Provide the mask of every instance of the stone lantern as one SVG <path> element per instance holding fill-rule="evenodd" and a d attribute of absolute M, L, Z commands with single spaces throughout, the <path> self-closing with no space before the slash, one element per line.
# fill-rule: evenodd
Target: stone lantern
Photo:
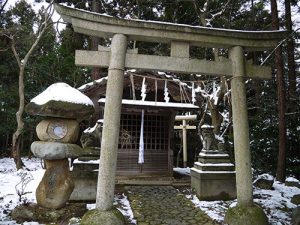
<path fill-rule="evenodd" d="M 77 90 L 64 83 L 57 83 L 52 85 L 39 95 L 32 99 L 30 103 L 26 107 L 26 112 L 33 115 L 37 115 L 45 117 L 41 121 L 36 128 L 37 135 L 40 140 L 32 143 L 31 150 L 35 156 L 44 160 L 46 169 L 45 173 L 36 191 L 36 197 L 38 205 L 48 208 L 57 209 L 63 207 L 69 199 L 74 187 L 74 183 L 70 175 L 68 158 L 76 158 L 82 154 L 82 148 L 74 143 L 78 140 L 79 130 L 79 122 L 89 117 L 94 111 L 94 105 L 90 99 Z"/>

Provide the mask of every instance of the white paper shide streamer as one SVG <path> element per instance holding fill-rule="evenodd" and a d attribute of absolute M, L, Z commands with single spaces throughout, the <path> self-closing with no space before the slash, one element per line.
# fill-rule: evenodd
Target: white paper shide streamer
<path fill-rule="evenodd" d="M 196 100 L 195 96 L 196 98 L 196 96 L 194 84 L 194 81 L 192 84 L 192 103 L 195 104 Z"/>
<path fill-rule="evenodd" d="M 145 101 L 146 95 L 146 87 L 147 87 L 145 83 L 145 78 L 144 76 L 142 84 L 141 93 L 142 101 Z"/>
<path fill-rule="evenodd" d="M 138 162 L 139 164 L 143 164 L 144 162 L 144 110 L 142 110 L 141 123 L 140 135 L 139 148 L 139 155 Z"/>
<path fill-rule="evenodd" d="M 166 103 L 168 103 L 170 98 L 167 96 L 169 95 L 167 85 L 167 81 L 165 81 L 164 94 L 164 99 Z"/>
<path fill-rule="evenodd" d="M 142 110 L 141 121 L 140 137 L 139 146 L 139 155 L 138 162 L 139 164 L 143 164 L 144 162 L 144 110 Z M 145 101 L 146 95 L 146 89 L 145 78 L 144 76 L 142 84 L 141 93 L 142 101 Z"/>

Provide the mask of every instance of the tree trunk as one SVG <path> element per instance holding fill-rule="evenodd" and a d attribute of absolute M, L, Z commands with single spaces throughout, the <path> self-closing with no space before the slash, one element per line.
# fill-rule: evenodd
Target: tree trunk
<path fill-rule="evenodd" d="M 31 130 L 30 132 L 30 136 L 29 141 L 30 139 L 29 143 L 32 143 L 34 140 L 34 131 Z M 33 153 L 32 153 L 30 148 L 29 147 L 28 154 L 28 159 L 31 159 L 33 155 Z"/>
<path fill-rule="evenodd" d="M 98 37 L 91 36 L 91 50 L 96 51 L 98 50 L 98 46 L 100 42 L 100 38 Z M 93 67 L 92 70 L 92 75 L 91 75 L 93 80 L 96 80 L 101 78 L 100 71 L 101 73 L 101 69 L 98 67 Z M 95 12 L 100 12 L 100 5 L 99 1 L 95 0 L 93 0 L 92 5 L 92 11 Z"/>
<path fill-rule="evenodd" d="M 25 99 L 24 98 L 24 72 L 25 68 L 24 65 L 21 65 L 19 73 L 19 108 L 17 113 L 16 114 L 17 125 L 17 129 L 13 135 L 12 146 L 12 156 L 16 165 L 17 170 L 21 169 L 24 165 L 21 159 L 20 152 L 21 135 L 23 131 L 24 127 L 24 123 L 22 117 L 24 110 Z"/>
<path fill-rule="evenodd" d="M 21 136 L 24 128 L 24 124 L 22 116 L 23 116 L 25 103 L 24 90 L 24 78 L 25 68 L 29 58 L 37 46 L 43 35 L 50 23 L 54 11 L 52 10 L 53 4 L 53 0 L 52 0 L 47 7 L 44 12 L 44 18 L 38 26 L 39 28 L 36 33 L 37 37 L 23 59 L 21 59 L 17 51 L 15 42 L 14 35 L 10 35 L 9 38 L 11 42 L 11 47 L 14 55 L 18 64 L 19 70 L 19 108 L 16 114 L 17 128 L 12 138 L 12 156 L 15 162 L 17 170 L 18 170 L 24 166 L 20 156 L 20 152 Z"/>
<path fill-rule="evenodd" d="M 277 80 L 276 78 L 277 84 L 278 105 L 279 119 L 279 147 L 277 167 L 276 178 L 278 181 L 283 182 L 285 181 L 286 171 L 286 128 L 285 113 L 286 109 L 285 100 L 285 92 L 284 75 L 283 66 L 282 53 L 282 49 L 280 45 L 275 52 L 275 61 L 277 72 L 276 70 Z M 279 21 L 278 17 L 277 4 L 276 0 L 271 0 L 272 25 L 273 30 L 279 30 Z"/>
<path fill-rule="evenodd" d="M 288 93 L 289 105 L 293 107 L 293 103 L 290 101 L 296 98 L 296 76 L 295 69 L 294 48 L 294 38 L 292 37 L 290 37 L 287 42 L 287 46 L 288 64 L 288 76 L 289 84 Z M 289 34 L 291 34 L 293 32 L 291 16 L 291 7 L 290 0 L 285 0 L 285 12 L 286 28 Z"/>
<path fill-rule="evenodd" d="M 9 147 L 9 138 L 10 140 L 9 136 L 10 136 L 9 132 L 7 132 L 6 137 L 5 148 L 6 152 Z"/>

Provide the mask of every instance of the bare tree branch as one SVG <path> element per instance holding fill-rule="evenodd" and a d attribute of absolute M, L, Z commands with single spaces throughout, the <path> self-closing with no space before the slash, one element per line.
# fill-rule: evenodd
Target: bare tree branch
<path fill-rule="evenodd" d="M 6 0 L 2 6 L 0 10 L 0 15 L 4 9 L 4 8 L 6 5 L 8 1 L 9 0 Z"/>
<path fill-rule="evenodd" d="M 11 43 L 11 47 L 14 55 L 18 64 L 19 68 L 20 70 L 22 65 L 21 60 L 18 53 L 17 54 L 15 43 L 14 36 L 12 36 L 10 37 Z"/>
<path fill-rule="evenodd" d="M 11 42 L 11 47 L 19 67 L 19 108 L 16 114 L 17 128 L 13 135 L 12 142 L 12 155 L 16 164 L 17 169 L 21 169 L 24 165 L 21 159 L 20 154 L 20 142 L 22 134 L 24 127 L 23 116 L 25 104 L 24 87 L 24 78 L 25 68 L 29 58 L 37 46 L 41 39 L 43 35 L 49 26 L 54 23 L 51 22 L 51 17 L 54 11 L 53 6 L 53 0 L 52 0 L 44 12 L 44 18 L 41 14 L 41 22 L 37 34 L 36 38 L 34 42 L 26 54 L 24 59 L 20 59 L 20 57 L 16 50 L 15 39 L 13 35 L 4 35 L 9 38 Z"/>
<path fill-rule="evenodd" d="M 42 23 L 41 30 L 38 31 L 38 33 L 37 37 L 35 41 L 25 56 L 22 63 L 23 63 L 24 67 L 26 65 L 30 56 L 38 44 L 44 33 L 49 26 L 50 24 L 54 24 L 52 23 L 50 23 L 52 15 L 53 15 L 54 11 L 53 4 L 53 0 L 48 6 L 45 11 L 46 15 L 45 14 L 45 19 Z M 48 11 L 50 12 L 48 15 Z"/>
<path fill-rule="evenodd" d="M 262 66 L 273 54 L 278 48 L 282 46 L 282 44 L 288 40 L 290 38 L 296 34 L 299 29 L 300 31 L 300 28 L 297 29 L 288 35 L 285 39 L 281 40 L 279 43 L 271 52 L 260 65 Z"/>

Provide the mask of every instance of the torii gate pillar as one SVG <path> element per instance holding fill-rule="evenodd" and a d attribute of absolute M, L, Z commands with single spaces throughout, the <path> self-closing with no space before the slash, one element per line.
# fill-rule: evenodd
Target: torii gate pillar
<path fill-rule="evenodd" d="M 229 57 L 232 61 L 232 65 L 233 75 L 231 83 L 232 99 L 233 126 L 234 134 L 234 150 L 235 154 L 236 176 L 237 200 L 237 206 L 228 209 L 225 218 L 225 223 L 232 225 L 244 224 L 247 220 L 251 224 L 264 225 L 268 224 L 268 220 L 262 209 L 253 203 L 253 196 L 252 179 L 250 150 L 249 131 L 247 104 L 246 99 L 245 76 L 245 65 L 244 52 L 243 48 L 239 46 L 236 46 L 229 49 Z"/>
<path fill-rule="evenodd" d="M 234 143 L 236 171 L 237 194 L 238 204 L 245 206 L 250 206 L 253 204 L 252 189 L 252 179 L 249 135 L 248 115 L 246 97 L 245 79 L 244 52 L 242 47 L 238 46 L 229 49 L 229 56 L 233 63 L 233 76 L 231 81 L 233 121 L 234 137 Z"/>
<path fill-rule="evenodd" d="M 82 219 L 81 224 L 85 225 L 96 224 L 110 225 L 113 224 L 120 225 L 124 224 L 123 216 L 117 209 L 113 209 L 113 205 L 115 185 L 116 168 L 118 144 L 119 133 L 120 125 L 120 120 L 122 103 L 123 85 L 125 62 L 125 57 L 127 49 L 127 37 L 122 34 L 115 34 L 112 39 L 111 48 L 111 53 L 108 71 L 108 77 L 106 95 L 106 100 L 104 112 L 104 121 L 101 145 L 101 153 L 99 167 L 96 202 L 96 209 L 86 214 Z"/>

